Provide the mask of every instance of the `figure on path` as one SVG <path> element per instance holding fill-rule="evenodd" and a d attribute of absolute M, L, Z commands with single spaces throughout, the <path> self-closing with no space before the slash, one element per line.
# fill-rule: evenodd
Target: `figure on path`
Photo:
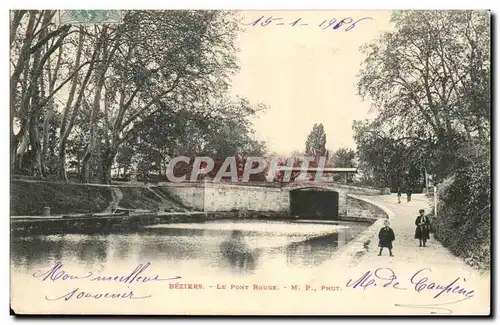
<path fill-rule="evenodd" d="M 407 196 L 407 202 L 410 202 L 411 201 L 412 191 L 410 187 L 406 192 Z"/>
<path fill-rule="evenodd" d="M 425 216 L 425 212 L 423 208 L 419 210 L 420 215 L 416 218 L 415 223 L 416 227 L 415 234 L 415 239 L 419 239 L 419 247 L 426 247 L 426 241 L 430 238 L 429 234 L 431 225 L 429 217 Z"/>
<path fill-rule="evenodd" d="M 393 229 L 389 227 L 389 221 L 385 219 L 384 223 L 384 227 L 379 231 L 379 244 L 380 250 L 378 256 L 381 256 L 384 247 L 387 247 L 389 250 L 390 256 L 393 257 L 392 250 L 393 246 L 392 243 L 395 239 L 395 235 Z"/>
<path fill-rule="evenodd" d="M 402 197 L 401 189 L 399 186 L 397 190 L 398 204 L 402 203 L 401 202 L 401 195 Z"/>

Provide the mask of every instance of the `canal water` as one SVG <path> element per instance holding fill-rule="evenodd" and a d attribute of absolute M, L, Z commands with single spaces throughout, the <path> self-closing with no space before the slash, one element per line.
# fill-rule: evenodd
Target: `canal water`
<path fill-rule="evenodd" d="M 198 272 L 224 274 L 238 277 L 256 273 L 262 270 L 279 270 L 313 268 L 335 258 L 336 251 L 367 228 L 369 224 L 345 222 L 330 224 L 271 221 L 262 221 L 218 221 L 201 223 L 169 224 L 156 225 L 134 233 L 118 233 L 87 235 L 70 233 L 53 235 L 20 236 L 11 238 L 11 269 L 13 276 L 29 275 L 36 271 L 49 268 L 58 262 L 74 269 L 91 269 L 98 272 L 108 269 L 116 269 L 122 266 L 149 262 L 153 265 L 159 265 L 172 274 L 191 274 Z"/>

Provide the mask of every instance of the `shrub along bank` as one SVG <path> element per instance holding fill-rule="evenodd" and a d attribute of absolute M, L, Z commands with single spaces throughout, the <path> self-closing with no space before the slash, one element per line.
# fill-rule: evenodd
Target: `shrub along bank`
<path fill-rule="evenodd" d="M 454 175 L 442 183 L 438 192 L 439 197 L 438 216 L 434 222 L 435 226 L 434 233 L 437 239 L 453 253 L 462 258 L 470 265 L 480 270 L 489 270 L 491 261 L 491 191 L 490 158 L 489 149 L 485 146 L 481 150 L 472 152 L 464 157 Z"/>

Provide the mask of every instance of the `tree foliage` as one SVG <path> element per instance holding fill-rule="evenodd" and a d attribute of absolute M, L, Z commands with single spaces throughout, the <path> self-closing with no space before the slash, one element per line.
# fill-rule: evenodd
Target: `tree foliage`
<path fill-rule="evenodd" d="M 490 93 L 490 14 L 485 11 L 404 11 L 394 13 L 392 19 L 395 28 L 362 48 L 366 56 L 358 81 L 358 89 L 361 96 L 370 98 L 378 114 L 374 120 L 367 122 L 358 121 L 353 126 L 361 166 L 380 185 L 389 186 L 406 182 L 413 186 L 422 182 L 424 171 L 430 172 L 435 182 L 453 184 L 442 191 L 439 225 L 436 235 L 458 255 L 464 255 L 464 250 L 471 249 L 474 254 L 484 256 L 477 249 L 487 244 L 486 229 L 490 230 L 487 217 L 490 201 L 490 193 L 486 189 L 490 187 L 489 155 L 491 122 Z M 449 229 L 460 230 L 453 234 Z M 480 261 L 485 262 L 489 257 Z"/>
<path fill-rule="evenodd" d="M 317 157 L 325 157 L 327 152 L 326 147 L 326 136 L 323 125 L 321 124 L 314 124 L 312 131 L 308 135 L 305 146 L 306 146 L 306 154 L 311 155 Z"/>
<path fill-rule="evenodd" d="M 11 102 L 11 170 L 43 177 L 55 173 L 63 180 L 68 180 L 67 169 L 78 172 L 80 180 L 87 182 L 96 179 L 109 184 L 113 165 L 117 163 L 123 171 L 142 165 L 143 169 L 162 171 L 161 167 L 169 157 L 187 151 L 198 153 L 210 147 L 217 147 L 220 155 L 234 154 L 239 150 L 247 151 L 260 150 L 264 147 L 253 139 L 248 118 L 264 107 L 249 103 L 246 99 L 228 100 L 230 77 L 238 70 L 234 40 L 239 30 L 239 18 L 234 11 L 184 10 L 124 11 L 123 24 L 111 25 L 55 25 L 55 10 L 16 10 L 10 12 L 11 78 L 10 82 Z"/>

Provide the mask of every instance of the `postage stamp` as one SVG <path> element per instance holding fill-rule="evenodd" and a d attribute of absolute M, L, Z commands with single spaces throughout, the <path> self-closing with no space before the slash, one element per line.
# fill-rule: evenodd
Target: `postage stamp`
<path fill-rule="evenodd" d="M 59 10 L 57 14 L 58 21 L 60 25 L 70 24 L 71 25 L 79 25 L 106 24 L 119 24 L 123 23 L 121 10 Z"/>
<path fill-rule="evenodd" d="M 488 10 L 313 11 L 157 10 L 41 10 L 10 10 L 10 270 L 12 314 L 215 315 L 325 315 L 338 316 L 491 315 L 491 309 L 491 17 Z"/>

